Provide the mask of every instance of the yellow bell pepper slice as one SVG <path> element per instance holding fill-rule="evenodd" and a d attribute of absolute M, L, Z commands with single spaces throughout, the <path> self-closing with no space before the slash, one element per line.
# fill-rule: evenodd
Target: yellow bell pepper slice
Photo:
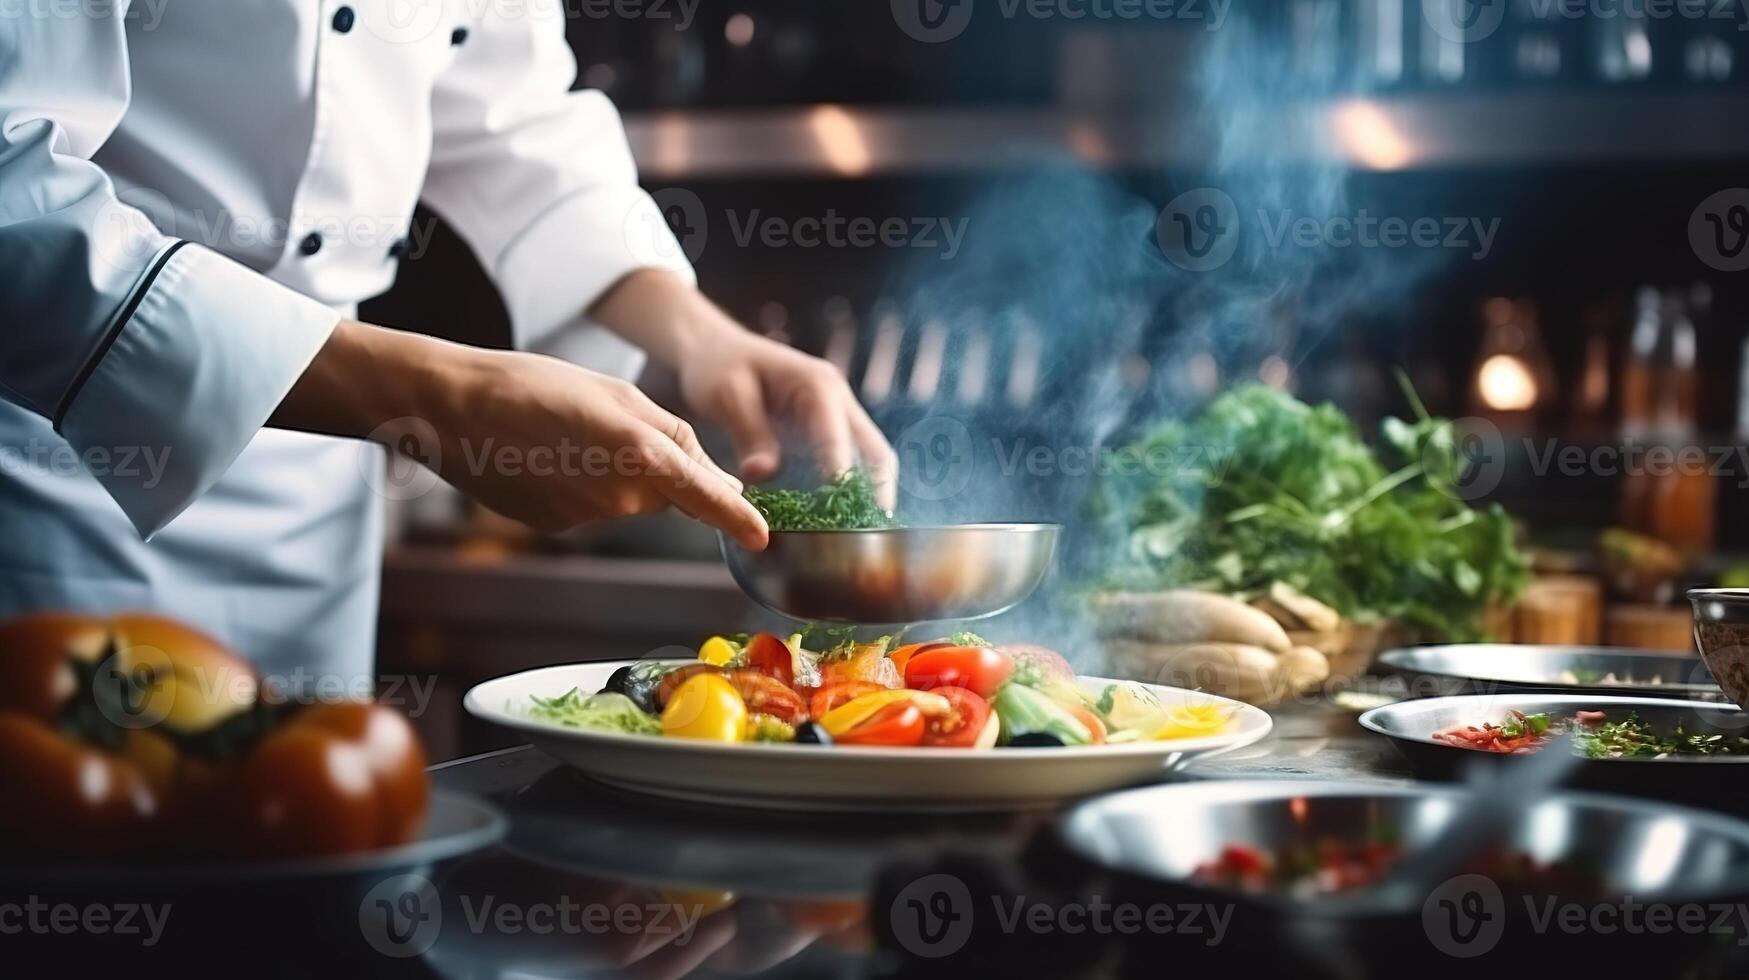
<path fill-rule="evenodd" d="M 951 708 L 946 698 L 926 692 L 902 689 L 878 691 L 863 695 L 833 709 L 817 721 L 831 735 L 835 737 L 851 730 L 888 705 L 902 701 L 912 701 L 927 716 L 946 714 Z"/>
<path fill-rule="evenodd" d="M 712 636 L 701 644 L 698 653 L 698 661 L 720 667 L 726 666 L 732 662 L 739 653 L 739 649 L 735 645 L 725 638 L 720 636 Z"/>
<path fill-rule="evenodd" d="M 1227 710 L 1220 705 L 1206 704 L 1202 705 L 1184 705 L 1167 708 L 1164 713 L 1164 723 L 1157 728 L 1151 737 L 1156 740 L 1164 740 L 1201 737 L 1220 733 L 1227 725 L 1229 719 Z"/>

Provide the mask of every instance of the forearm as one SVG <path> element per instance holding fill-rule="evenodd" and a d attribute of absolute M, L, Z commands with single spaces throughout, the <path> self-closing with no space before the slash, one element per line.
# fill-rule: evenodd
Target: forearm
<path fill-rule="evenodd" d="M 623 278 L 598 299 L 588 311 L 589 317 L 648 352 L 655 361 L 671 368 L 677 366 L 690 351 L 696 351 L 721 340 L 746 336 L 746 331 L 690 283 L 670 272 L 645 268 Z"/>
<path fill-rule="evenodd" d="M 458 390 L 457 376 L 470 370 L 480 352 L 445 341 L 350 320 L 342 320 L 268 422 L 274 427 L 341 437 L 368 438 L 394 419 L 417 418 L 441 427 L 445 420 L 433 416 L 450 414 L 443 393 Z"/>

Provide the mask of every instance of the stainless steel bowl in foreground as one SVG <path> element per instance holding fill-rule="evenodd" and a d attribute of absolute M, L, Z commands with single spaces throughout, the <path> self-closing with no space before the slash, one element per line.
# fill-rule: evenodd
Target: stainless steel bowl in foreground
<path fill-rule="evenodd" d="M 1744 953 L 1720 947 L 1749 937 L 1749 925 L 1732 922 L 1730 938 L 1702 929 L 1654 934 L 1642 927 L 1588 928 L 1623 909 L 1734 902 L 1749 892 L 1749 824 L 1714 814 L 1598 794 L 1560 793 L 1530 802 L 1508 825 L 1498 846 L 1507 854 L 1562 869 L 1558 896 L 1531 896 L 1550 879 L 1515 879 L 1498 871 L 1454 876 L 1419 894 L 1387 901 L 1363 887 L 1333 896 L 1299 897 L 1281 891 L 1256 894 L 1196 880 L 1197 867 L 1217 860 L 1229 845 L 1277 855 L 1330 842 L 1358 845 L 1392 842 L 1406 855 L 1434 841 L 1477 802 L 1466 788 L 1303 780 L 1197 781 L 1140 788 L 1086 801 L 1069 811 L 1058 828 L 1062 843 L 1105 876 L 1093 886 L 1110 907 L 1171 908 L 1184 932 L 1199 923 L 1200 935 L 1140 932 L 1124 946 L 1122 976 L 1143 976 L 1164 961 L 1182 967 L 1224 967 L 1227 975 L 1374 977 L 1487 976 L 1499 967 L 1607 962 L 1610 972 L 1650 969 L 1655 975 L 1730 976 Z M 1563 927 L 1542 914 L 1558 905 L 1575 905 L 1584 911 L 1580 928 Z M 1224 933 L 1216 940 L 1215 923 L 1224 915 Z"/>
<path fill-rule="evenodd" d="M 976 619 L 998 614 L 1028 597 L 1049 571 L 1062 527 L 1052 524 L 971 524 L 850 531 L 773 531 L 767 550 L 753 554 L 725 538 L 721 544 L 725 560 L 738 585 L 761 606 L 796 620 L 881 625 Z"/>

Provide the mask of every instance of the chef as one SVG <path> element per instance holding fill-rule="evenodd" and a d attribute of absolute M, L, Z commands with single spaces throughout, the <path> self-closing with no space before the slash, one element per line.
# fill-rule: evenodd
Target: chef
<path fill-rule="evenodd" d="M 490 508 L 548 530 L 674 506 L 758 549 L 768 529 L 688 427 L 630 385 L 647 355 L 675 370 L 689 408 L 732 435 L 742 476 L 758 481 L 777 472 L 781 430 L 804 432 L 824 472 L 868 465 L 890 497 L 894 454 L 831 366 L 744 330 L 700 294 L 682 252 L 638 181 L 616 110 L 599 92 L 569 92 L 576 70 L 558 0 L 0 0 L 0 592 L 0 615 L 36 608 L 153 609 L 203 626 L 280 677 L 369 676 L 380 566 L 382 445 L 410 440 L 445 478 Z M 356 321 L 356 305 L 392 285 L 418 200 L 440 213 L 470 245 L 505 297 L 520 352 L 485 351 Z M 569 361 L 529 352 L 562 341 Z"/>

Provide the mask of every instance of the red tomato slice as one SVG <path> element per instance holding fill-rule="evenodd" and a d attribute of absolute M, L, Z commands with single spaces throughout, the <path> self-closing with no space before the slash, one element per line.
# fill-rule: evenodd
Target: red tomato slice
<path fill-rule="evenodd" d="M 932 692 L 947 699 L 951 708 L 947 714 L 927 720 L 926 730 L 922 740 L 923 745 L 956 748 L 967 748 L 973 746 L 989 719 L 991 709 L 987 700 L 970 690 L 960 687 L 936 687 Z"/>
<path fill-rule="evenodd" d="M 918 653 L 928 650 L 948 647 L 952 645 L 943 641 L 931 641 L 933 642 L 915 643 L 901 646 L 888 653 L 888 657 L 902 675 L 912 657 Z"/>
<path fill-rule="evenodd" d="M 866 694 L 888 689 L 883 685 L 867 681 L 848 681 L 827 684 L 812 696 L 809 706 L 810 717 L 820 718 L 834 708 L 849 701 Z"/>
<path fill-rule="evenodd" d="M 905 673 L 905 686 L 910 689 L 927 690 L 945 686 L 965 688 L 983 697 L 990 697 L 1014 672 L 1014 661 L 1007 654 L 995 649 L 983 647 L 950 647 L 919 652 L 910 658 Z"/>
<path fill-rule="evenodd" d="M 835 739 L 835 744 L 875 746 L 913 746 L 919 744 L 924 735 L 926 722 L 922 711 L 911 701 L 899 701 L 882 708 L 863 722 Z"/>
<path fill-rule="evenodd" d="M 755 668 L 743 668 L 729 671 L 726 677 L 752 713 L 769 715 L 787 724 L 794 725 L 806 720 L 809 716 L 808 707 L 802 696 L 773 677 Z"/>
<path fill-rule="evenodd" d="M 786 687 L 794 687 L 795 670 L 792 650 L 778 637 L 769 633 L 758 633 L 749 639 L 744 649 L 744 661 L 747 668 L 757 670 L 774 678 Z"/>

